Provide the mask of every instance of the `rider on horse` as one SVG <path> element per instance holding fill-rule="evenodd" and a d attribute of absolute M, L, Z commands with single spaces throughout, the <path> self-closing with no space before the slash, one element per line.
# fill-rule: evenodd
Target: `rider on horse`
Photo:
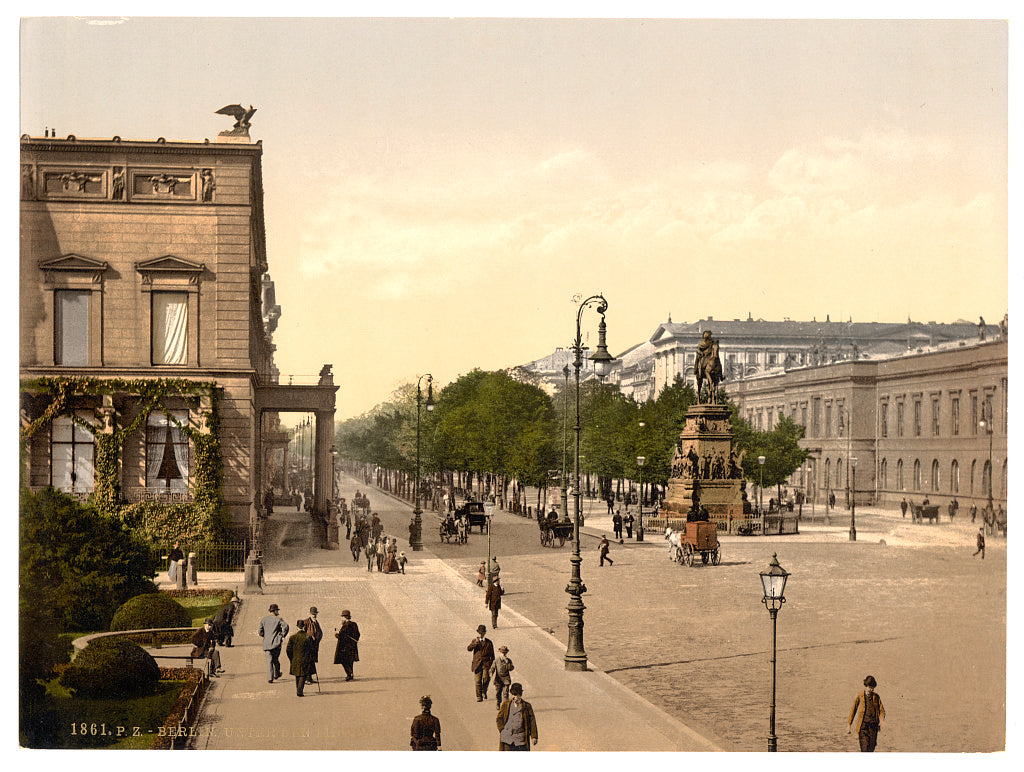
<path fill-rule="evenodd" d="M 709 383 L 709 403 L 714 404 L 717 398 L 717 387 L 722 378 L 722 367 L 719 355 L 719 345 L 718 340 L 713 338 L 710 330 L 704 330 L 701 341 L 698 345 L 694 366 L 698 402 L 701 402 L 700 396 L 702 385 L 705 380 Z"/>

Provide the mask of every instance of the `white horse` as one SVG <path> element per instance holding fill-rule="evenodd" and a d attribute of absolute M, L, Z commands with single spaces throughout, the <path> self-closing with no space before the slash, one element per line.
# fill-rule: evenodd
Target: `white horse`
<path fill-rule="evenodd" d="M 667 527 L 665 530 L 664 538 L 669 542 L 669 558 L 674 560 L 678 550 L 682 550 L 681 543 L 682 532 L 676 531 Z"/>

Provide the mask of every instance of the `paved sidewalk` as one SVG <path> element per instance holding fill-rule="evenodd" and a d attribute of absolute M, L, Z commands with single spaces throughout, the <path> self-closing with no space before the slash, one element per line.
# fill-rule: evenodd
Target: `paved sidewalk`
<path fill-rule="evenodd" d="M 235 647 L 221 650 L 226 673 L 212 682 L 194 744 L 198 749 L 406 750 L 409 746 L 409 727 L 424 693 L 433 696 L 433 712 L 442 723 L 442 747 L 446 750 L 497 750 L 494 701 L 476 702 L 467 646 L 478 624 L 490 622 L 478 588 L 426 550 L 408 554 L 407 574 L 367 573 L 365 559 L 354 563 L 348 550 L 308 552 L 305 560 L 269 570 L 264 596 L 245 594 L 236 623 Z M 495 646 L 508 645 L 516 674 L 536 712 L 540 738 L 536 751 L 704 751 L 729 750 L 720 740 L 705 738 L 644 700 L 601 671 L 566 672 L 563 665 L 564 645 L 514 611 L 514 606 L 504 605 L 499 628 L 488 633 Z M 320 649 L 320 685 L 307 685 L 304 698 L 297 698 L 286 658 L 282 652 L 283 679 L 268 684 L 265 657 L 256 631 L 271 602 L 279 604 L 282 615 L 294 632 L 296 619 L 307 617 L 309 607 L 316 604 L 326 634 Z M 334 632 L 343 608 L 349 609 L 362 634 L 355 681 L 345 682 L 342 666 L 333 664 Z M 199 585 L 235 587 L 239 574 L 203 574 Z"/>

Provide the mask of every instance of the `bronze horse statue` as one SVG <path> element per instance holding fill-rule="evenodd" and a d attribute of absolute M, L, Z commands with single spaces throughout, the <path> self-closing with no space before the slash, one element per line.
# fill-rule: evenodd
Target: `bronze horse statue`
<path fill-rule="evenodd" d="M 702 387 L 704 382 L 708 383 L 709 396 L 708 403 L 716 404 L 718 384 L 722 381 L 722 367 L 719 355 L 719 342 L 711 337 L 711 331 L 705 330 L 701 342 L 698 346 L 694 366 L 698 403 L 700 403 Z"/>

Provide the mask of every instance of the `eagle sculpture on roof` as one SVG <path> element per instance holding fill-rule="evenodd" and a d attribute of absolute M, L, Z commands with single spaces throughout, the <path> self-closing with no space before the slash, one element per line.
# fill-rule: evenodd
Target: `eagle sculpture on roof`
<path fill-rule="evenodd" d="M 250 119 L 257 109 L 250 104 L 249 108 L 247 109 L 238 104 L 226 106 L 216 111 L 216 114 L 222 114 L 234 117 L 236 121 L 233 128 L 242 128 L 246 129 L 250 127 Z"/>

